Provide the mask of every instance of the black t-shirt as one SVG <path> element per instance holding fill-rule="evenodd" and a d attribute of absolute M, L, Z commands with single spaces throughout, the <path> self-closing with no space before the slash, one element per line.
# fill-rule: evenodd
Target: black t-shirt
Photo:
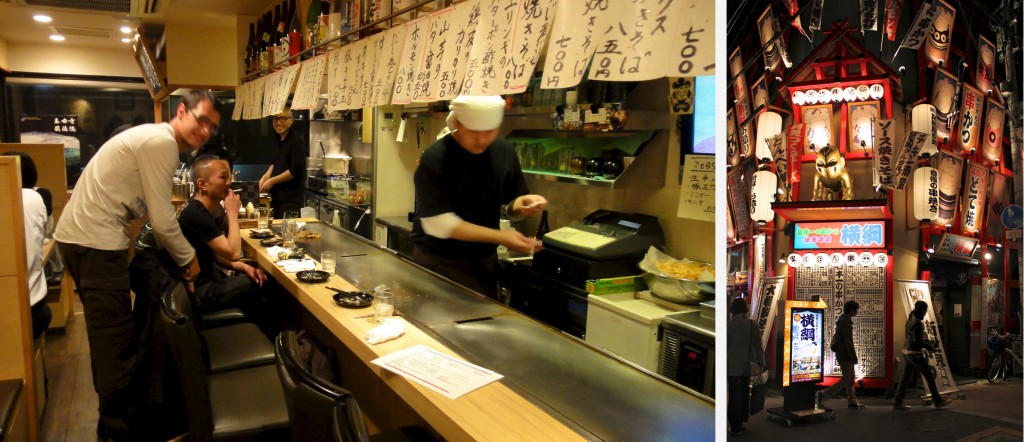
<path fill-rule="evenodd" d="M 485 227 L 498 229 L 502 205 L 509 203 L 515 198 L 529 193 L 515 152 L 512 146 L 504 140 L 498 139 L 482 154 L 471 154 L 459 145 L 451 135 L 446 135 L 428 148 L 422 156 L 414 177 L 416 201 L 416 214 L 413 227 L 413 240 L 420 246 L 437 255 L 464 260 L 481 260 L 495 253 L 496 244 L 460 241 L 452 239 L 441 239 L 428 235 L 423 231 L 420 219 L 453 212 L 465 221 Z"/>
<path fill-rule="evenodd" d="M 189 199 L 180 214 L 178 220 L 183 234 L 195 250 L 200 272 L 195 282 L 197 286 L 201 285 L 214 279 L 214 251 L 208 246 L 209 241 L 225 234 L 226 226 L 226 220 L 223 209 L 218 208 L 215 214 L 211 214 L 202 203 L 194 199 Z"/>
<path fill-rule="evenodd" d="M 302 198 L 302 191 L 304 187 L 306 166 L 305 161 L 308 155 L 308 147 L 303 137 L 294 130 L 290 130 L 283 140 L 276 136 L 278 149 L 271 176 L 277 176 L 289 170 L 294 178 L 288 181 L 274 185 L 270 190 L 272 202 L 275 206 L 281 203 L 293 203 L 301 206 Z M 276 217 L 284 216 L 275 213 Z"/>

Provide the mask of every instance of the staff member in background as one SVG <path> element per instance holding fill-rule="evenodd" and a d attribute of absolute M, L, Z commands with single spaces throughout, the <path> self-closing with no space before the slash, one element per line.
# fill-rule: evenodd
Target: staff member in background
<path fill-rule="evenodd" d="M 504 100 L 498 96 L 469 97 L 461 96 L 453 100 L 447 121 L 449 132 L 424 151 L 414 175 L 416 212 L 413 227 L 413 258 L 415 262 L 471 289 L 494 298 L 497 292 L 497 264 L 496 245 L 501 244 L 512 250 L 524 252 L 539 248 L 539 243 L 514 230 L 498 231 L 501 214 L 513 219 L 540 214 L 548 202 L 543 196 L 529 194 L 516 153 L 508 142 L 496 139 L 504 112 Z"/>
<path fill-rule="evenodd" d="M 178 166 L 178 155 L 201 146 L 219 130 L 222 103 L 208 91 L 191 90 L 182 98 L 170 123 L 145 124 L 128 129 L 105 143 L 86 167 L 58 223 L 54 237 L 79 293 L 83 305 L 90 348 L 94 387 L 99 399 L 98 435 L 115 440 L 137 440 L 140 428 L 133 428 L 132 410 L 135 400 L 131 387 L 137 359 L 136 332 L 133 320 L 128 267 L 129 228 L 132 220 L 148 215 L 156 238 L 178 266 L 183 280 L 192 281 L 199 272 L 194 250 L 183 235 L 176 220 L 172 197 L 172 178 Z"/>
<path fill-rule="evenodd" d="M 277 154 L 273 164 L 259 180 L 259 191 L 271 193 L 271 205 L 276 218 L 285 218 L 285 211 L 299 211 L 302 205 L 302 195 L 305 176 L 305 160 L 308 155 L 308 148 L 305 140 L 301 135 L 290 130 L 295 121 L 289 109 L 271 117 L 271 119 L 276 136 Z"/>

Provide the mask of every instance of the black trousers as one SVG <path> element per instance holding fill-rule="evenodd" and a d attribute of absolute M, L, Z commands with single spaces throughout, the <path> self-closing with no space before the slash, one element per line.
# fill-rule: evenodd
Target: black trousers
<path fill-rule="evenodd" d="M 727 414 L 728 425 L 735 431 L 738 431 L 749 418 L 750 400 L 750 376 L 727 376 L 728 397 Z"/>
<path fill-rule="evenodd" d="M 98 396 L 99 408 L 99 427 L 104 429 L 112 438 L 129 439 L 134 438 L 131 423 L 137 399 L 132 387 L 137 361 L 138 350 L 136 330 L 131 304 L 127 250 L 108 251 L 89 248 L 74 244 L 58 243 L 60 252 L 77 288 L 84 308 L 87 336 L 89 344 L 94 387 Z"/>
<path fill-rule="evenodd" d="M 931 394 L 933 402 L 937 402 L 941 400 L 938 388 L 933 374 L 926 358 L 920 353 L 904 354 L 904 359 L 907 366 L 904 368 L 903 375 L 896 392 L 894 402 L 900 405 L 904 399 L 907 387 L 918 373 L 924 376 Z"/>

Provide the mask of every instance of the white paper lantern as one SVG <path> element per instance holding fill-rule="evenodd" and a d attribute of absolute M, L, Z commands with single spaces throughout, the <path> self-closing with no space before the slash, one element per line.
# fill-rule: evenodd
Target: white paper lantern
<path fill-rule="evenodd" d="M 843 92 L 844 92 L 844 99 L 849 102 L 851 102 L 855 100 L 857 95 L 856 91 L 857 90 L 852 87 L 846 87 Z"/>
<path fill-rule="evenodd" d="M 843 89 L 838 87 L 833 87 L 831 91 L 832 100 L 837 103 L 841 102 L 844 98 L 844 94 Z"/>
<path fill-rule="evenodd" d="M 865 252 L 859 253 L 859 265 L 866 267 L 872 265 L 874 259 L 874 255 L 870 252 Z"/>
<path fill-rule="evenodd" d="M 777 113 L 768 111 L 758 115 L 755 155 L 760 162 L 772 160 L 772 153 L 767 140 L 781 132 L 782 124 L 782 117 Z"/>
<path fill-rule="evenodd" d="M 857 264 L 858 262 L 858 254 L 855 252 L 847 252 L 844 256 L 844 260 L 846 265 L 848 266 L 852 266 Z"/>
<path fill-rule="evenodd" d="M 861 100 L 865 100 L 870 97 L 869 88 L 867 85 L 859 85 L 856 89 L 856 95 L 857 99 Z"/>
<path fill-rule="evenodd" d="M 920 104 L 913 108 L 911 115 L 911 126 L 913 131 L 920 132 L 926 134 L 926 138 L 919 151 L 919 155 L 924 156 L 931 156 L 937 154 L 936 141 L 936 132 L 937 128 L 936 119 L 936 111 L 935 107 L 929 104 Z"/>
<path fill-rule="evenodd" d="M 818 102 L 818 95 L 817 91 L 813 90 L 809 90 L 805 92 L 805 102 L 809 104 L 817 104 Z"/>
<path fill-rule="evenodd" d="M 769 171 L 758 171 L 753 174 L 751 181 L 750 214 L 752 220 L 761 225 L 765 224 L 773 220 L 774 214 L 771 208 L 771 204 L 776 200 L 777 190 L 777 178 L 775 174 Z"/>
<path fill-rule="evenodd" d="M 829 260 L 829 255 L 823 252 L 815 254 L 815 262 L 818 267 L 827 267 L 830 265 Z"/>
<path fill-rule="evenodd" d="M 939 175 L 937 169 L 929 166 L 923 166 L 917 168 L 914 173 L 914 217 L 921 221 L 929 221 L 938 218 L 938 185 Z"/>
<path fill-rule="evenodd" d="M 805 93 L 802 91 L 797 91 L 792 94 L 792 100 L 793 104 L 800 106 L 802 106 L 805 102 Z"/>
<path fill-rule="evenodd" d="M 843 256 L 841 253 L 835 252 L 829 256 L 830 260 L 830 264 L 833 266 L 838 266 L 843 264 Z"/>
<path fill-rule="evenodd" d="M 830 89 L 823 89 L 818 91 L 819 103 L 826 104 L 831 102 L 833 98 Z"/>
<path fill-rule="evenodd" d="M 815 255 L 812 253 L 807 253 L 802 256 L 802 266 L 808 268 L 815 267 Z"/>
<path fill-rule="evenodd" d="M 875 266 L 880 267 L 886 267 L 888 260 L 888 255 L 885 253 L 876 253 L 873 258 L 873 262 Z"/>
<path fill-rule="evenodd" d="M 882 85 L 878 84 L 874 84 L 869 87 L 869 96 L 873 99 L 877 100 L 882 98 L 884 95 L 884 89 Z"/>
<path fill-rule="evenodd" d="M 801 266 L 803 260 L 801 256 L 795 253 L 788 254 L 787 261 L 788 265 L 793 268 L 797 268 Z"/>

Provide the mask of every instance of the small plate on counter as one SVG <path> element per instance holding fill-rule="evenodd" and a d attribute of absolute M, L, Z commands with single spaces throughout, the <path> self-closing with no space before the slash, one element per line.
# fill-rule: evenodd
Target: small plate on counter
<path fill-rule="evenodd" d="M 250 238 L 257 239 L 266 239 L 273 238 L 275 235 L 273 231 L 268 229 L 263 230 L 252 230 L 249 234 Z"/>
<path fill-rule="evenodd" d="M 320 270 L 304 270 L 296 273 L 296 277 L 299 281 L 307 283 L 322 283 L 327 282 L 330 278 L 330 273 Z"/>
<path fill-rule="evenodd" d="M 279 245 L 283 240 L 280 238 L 274 237 L 269 238 L 260 240 L 260 245 L 266 247 L 271 247 Z"/>
<path fill-rule="evenodd" d="M 354 309 L 359 308 L 364 308 L 372 305 L 374 297 L 371 293 L 365 292 L 349 292 L 331 287 L 326 287 L 329 289 L 337 293 L 333 296 L 335 303 L 341 307 Z"/>

